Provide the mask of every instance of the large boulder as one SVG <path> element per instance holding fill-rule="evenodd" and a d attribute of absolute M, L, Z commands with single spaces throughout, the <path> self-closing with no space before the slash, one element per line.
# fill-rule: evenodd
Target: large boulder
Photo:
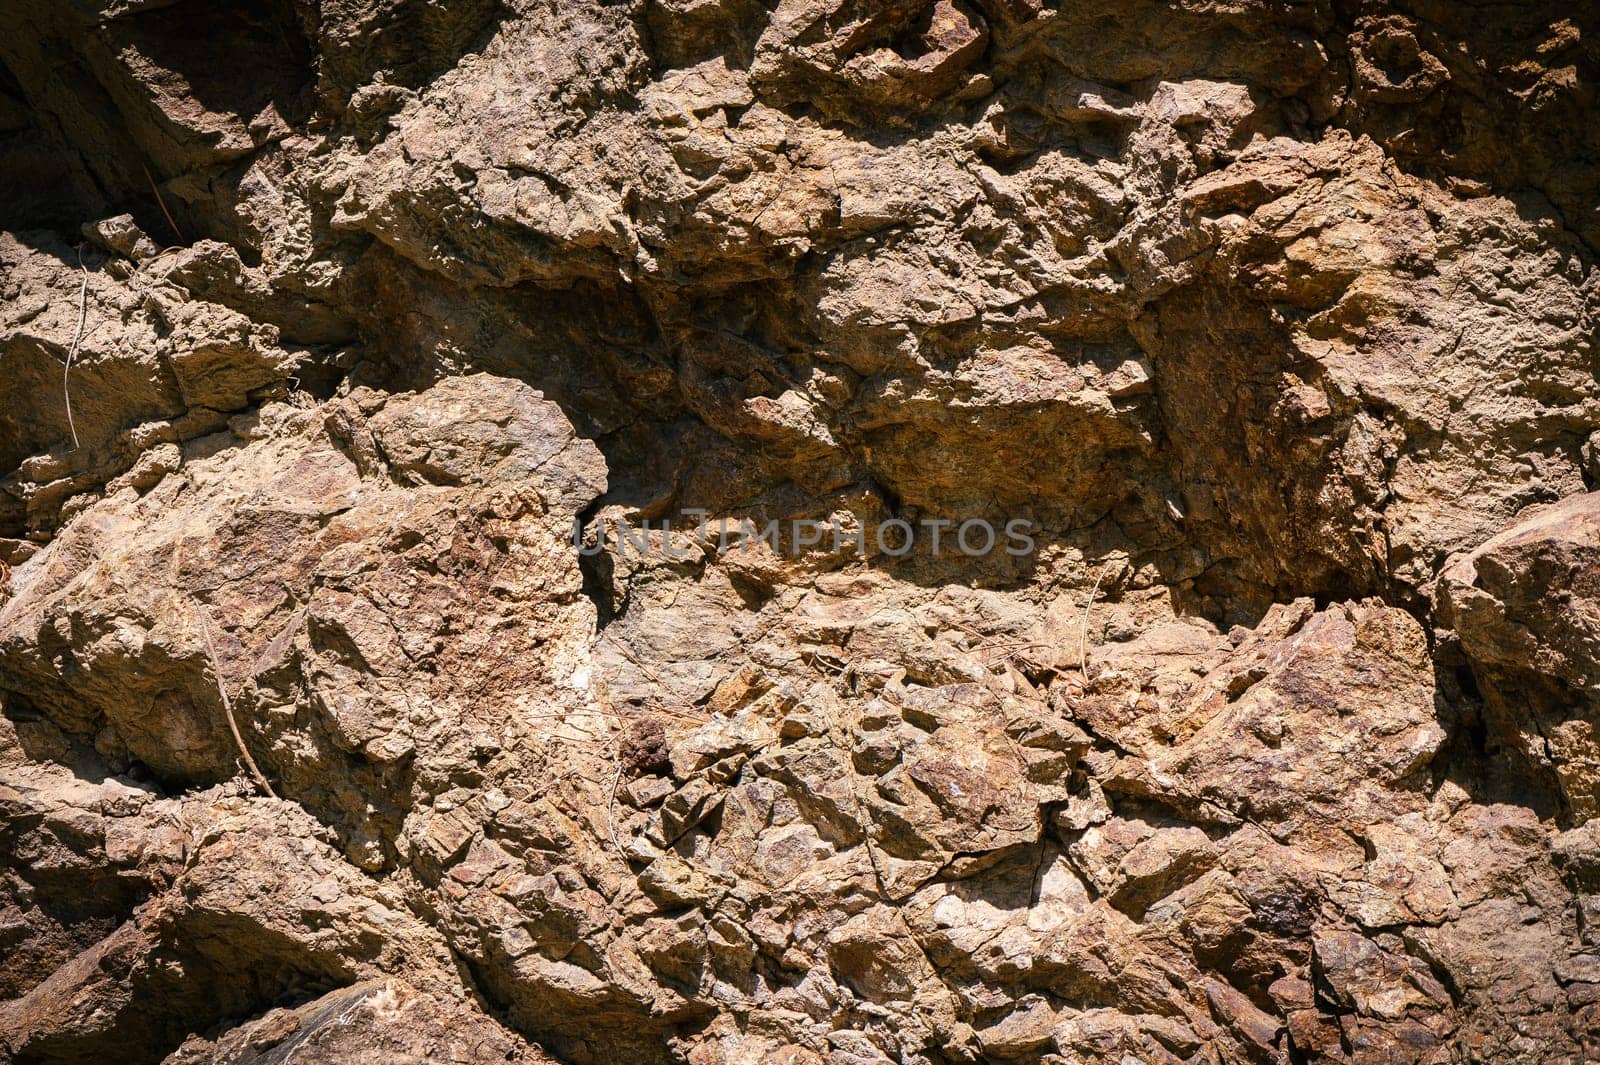
<path fill-rule="evenodd" d="M 123 486 L 15 573 L 13 596 L 0 613 L 0 681 L 15 706 L 26 706 L 111 759 L 145 767 L 170 786 L 233 778 L 241 762 L 339 827 L 353 856 L 372 868 L 394 859 L 393 839 L 414 795 L 444 791 L 463 766 L 502 745 L 531 708 L 575 699 L 594 617 L 569 539 L 576 512 L 605 489 L 605 465 L 593 443 L 577 438 L 559 407 L 520 382 L 477 375 L 413 396 L 343 400 L 310 409 L 279 403 L 185 449 L 183 468 L 143 490 Z M 427 427 L 428 448 L 416 445 L 420 425 Z"/>
<path fill-rule="evenodd" d="M 1496 739 L 1554 776 L 1567 818 L 1579 824 L 1600 813 L 1600 492 L 1573 496 L 1527 515 L 1500 534 L 1453 561 L 1440 577 L 1438 595 L 1441 624 L 1455 630 L 1486 702 Z"/>

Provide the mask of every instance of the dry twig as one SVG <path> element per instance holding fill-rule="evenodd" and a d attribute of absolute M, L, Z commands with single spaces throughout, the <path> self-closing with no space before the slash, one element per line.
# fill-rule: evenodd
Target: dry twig
<path fill-rule="evenodd" d="M 606 820 L 611 844 L 626 866 L 629 857 L 617 838 L 615 823 L 615 811 L 620 783 L 623 773 L 623 767 L 620 749 L 620 741 L 614 740 L 609 748 L 614 764 L 614 773 L 609 790 Z"/>
<path fill-rule="evenodd" d="M 1097 594 L 1106 573 L 1110 567 L 1109 563 L 1101 569 L 1095 581 L 1085 608 L 1080 634 L 1080 671 L 1084 685 L 1088 684 L 1087 661 L 1087 635 L 1091 611 Z"/>
<path fill-rule="evenodd" d="M 166 205 L 158 187 L 147 166 L 140 165 L 154 194 L 159 207 L 173 233 L 181 242 L 185 239 L 176 224 Z"/>
<path fill-rule="evenodd" d="M 78 251 L 78 264 L 82 277 L 78 302 L 79 316 L 77 328 L 65 362 L 63 384 L 66 413 L 74 451 L 79 449 L 79 440 L 76 433 L 70 398 L 70 370 L 80 346 L 86 321 L 86 301 L 88 278 L 88 273 L 82 262 L 82 249 L 80 244 Z"/>
<path fill-rule="evenodd" d="M 223 703 L 228 726 L 245 764 L 256 783 L 268 797 L 278 798 L 246 747 L 236 721 L 231 700 L 228 694 L 211 634 L 204 612 L 204 608 L 197 605 L 196 613 L 205 643 L 210 667 Z"/>

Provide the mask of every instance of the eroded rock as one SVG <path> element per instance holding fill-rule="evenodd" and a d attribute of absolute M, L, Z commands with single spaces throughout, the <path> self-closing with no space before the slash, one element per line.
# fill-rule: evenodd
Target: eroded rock
<path fill-rule="evenodd" d="M 1037 3 L 1033 0 L 662 0 L 613 4 L 122 0 L 65 4 L 18 0 L 0 16 L 0 1056 L 19 1062 L 500 1061 L 752 1063 L 1585 1061 L 1600 1053 L 1593 583 L 1596 387 L 1595 20 L 1582 5 Z M 966 520 L 1026 523 L 1025 550 L 960 551 Z M 866 535 L 890 522 L 942 530 L 899 554 Z M 842 536 L 801 543 L 795 519 L 837 523 Z"/>

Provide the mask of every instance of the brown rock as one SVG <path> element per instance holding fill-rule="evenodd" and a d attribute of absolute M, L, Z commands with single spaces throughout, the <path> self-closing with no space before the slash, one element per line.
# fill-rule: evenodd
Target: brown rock
<path fill-rule="evenodd" d="M 1595 1058 L 1599 929 L 1593 485 L 1598 477 L 1596 41 L 1592 5 L 968 0 L 654 0 L 625 3 L 385 0 L 14 0 L 0 9 L 0 1058 L 10 1061 L 492 1060 L 667 1063 L 1573 1062 Z"/>
<path fill-rule="evenodd" d="M 1579 825 L 1600 810 L 1600 748 L 1594 736 L 1600 724 L 1600 670 L 1594 665 L 1600 643 L 1600 496 L 1585 493 L 1540 510 L 1455 561 L 1441 577 L 1439 597 L 1442 622 L 1455 630 L 1490 705 L 1497 739 L 1555 775 L 1568 818 Z"/>

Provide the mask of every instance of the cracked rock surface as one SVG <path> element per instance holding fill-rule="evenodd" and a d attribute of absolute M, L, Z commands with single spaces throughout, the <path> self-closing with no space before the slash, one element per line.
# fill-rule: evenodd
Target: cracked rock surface
<path fill-rule="evenodd" d="M 1578 1064 L 1600 1058 L 1600 14 L 1592 4 L 1345 0 L 463 0 L 9 0 L 0 31 L 0 1063 L 749 1065 Z M 1029 530 L 1028 550 L 955 550 L 971 520 Z M 871 534 L 889 521 L 921 531 L 904 550 Z M 844 533 L 803 539 L 796 520 Z"/>

